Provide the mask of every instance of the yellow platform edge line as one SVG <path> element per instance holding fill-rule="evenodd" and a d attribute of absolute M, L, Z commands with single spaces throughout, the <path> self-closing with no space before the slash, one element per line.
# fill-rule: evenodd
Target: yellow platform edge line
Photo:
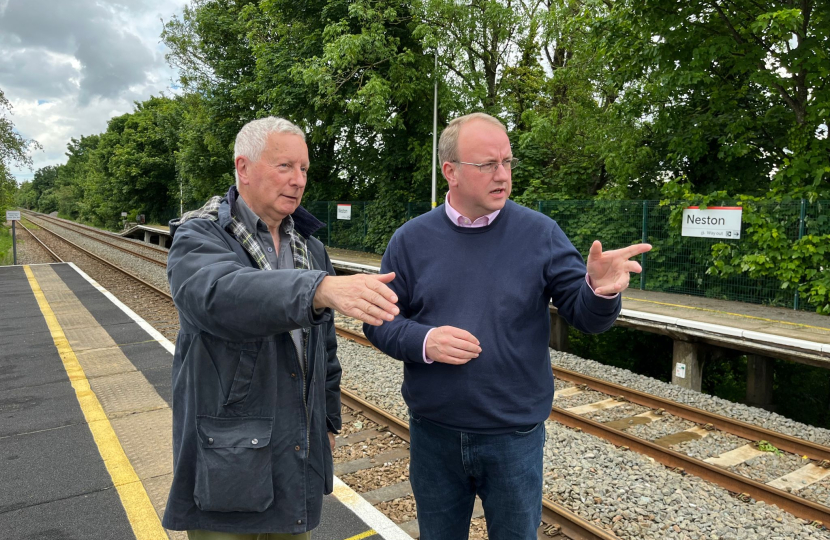
<path fill-rule="evenodd" d="M 806 328 L 828 331 L 828 328 L 798 323 L 743 314 L 707 308 L 698 307 L 657 301 L 623 296 L 622 299 L 626 300 L 681 308 L 709 312 L 762 321 Z"/>
<path fill-rule="evenodd" d="M 371 536 L 377 535 L 378 534 L 375 530 L 371 529 L 369 530 L 354 536 L 348 538 L 343 540 L 362 540 Z"/>
<path fill-rule="evenodd" d="M 24 270 L 60 356 L 94 440 L 119 496 L 128 519 L 137 540 L 169 540 L 163 527 L 144 487 L 126 455 L 97 397 L 91 388 L 83 370 L 39 284 L 28 264 L 23 266 Z"/>

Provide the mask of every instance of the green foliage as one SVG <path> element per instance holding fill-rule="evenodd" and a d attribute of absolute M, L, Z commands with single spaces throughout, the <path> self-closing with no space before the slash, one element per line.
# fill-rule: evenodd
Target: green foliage
<path fill-rule="evenodd" d="M 9 170 L 11 165 L 26 166 L 31 167 L 32 162 L 29 152 L 42 147 L 35 141 L 25 139 L 15 131 L 13 123 L 9 117 L 12 107 L 0 88 L 0 210 L 5 217 L 5 209 L 13 205 L 15 193 L 17 189 L 17 183 Z"/>
<path fill-rule="evenodd" d="M 825 30 L 830 22 L 830 7 L 823 2 L 794 5 L 781 1 L 761 3 L 739 0 L 726 4 L 713 4 L 699 0 L 679 3 L 669 0 L 623 0 L 594 26 L 594 42 L 613 68 L 612 79 L 621 91 L 620 107 L 626 115 L 649 120 L 650 144 L 660 158 L 666 176 L 686 179 L 697 193 L 709 193 L 718 190 L 761 196 L 770 189 L 796 198 L 807 197 L 805 190 L 817 193 L 827 189 L 830 142 L 826 136 L 830 91 L 827 81 L 830 70 L 830 38 Z"/>
<path fill-rule="evenodd" d="M 760 450 L 764 452 L 768 452 L 773 453 L 776 455 L 782 455 L 783 453 L 776 447 L 769 442 L 765 440 L 760 440 L 755 443 L 755 447 Z"/>
<path fill-rule="evenodd" d="M 11 228 L 4 225 L 5 224 L 0 223 L 0 266 L 12 265 L 14 260 L 11 232 Z"/>
<path fill-rule="evenodd" d="M 677 182 L 666 183 L 664 193 L 671 198 L 685 201 L 673 206 L 670 219 L 673 226 L 679 229 L 683 208 L 690 205 L 705 207 L 715 205 L 736 205 L 742 207 L 743 232 L 740 242 L 718 242 L 711 245 L 711 260 L 707 273 L 723 279 L 744 275 L 752 279 L 771 278 L 780 283 L 782 299 L 796 295 L 819 313 L 830 314 L 830 275 L 827 271 L 830 252 L 830 210 L 828 201 L 817 201 L 811 205 L 807 200 L 794 201 L 788 196 L 772 192 L 764 198 L 742 195 L 731 197 L 724 190 L 705 195 L 691 193 L 688 184 Z"/>

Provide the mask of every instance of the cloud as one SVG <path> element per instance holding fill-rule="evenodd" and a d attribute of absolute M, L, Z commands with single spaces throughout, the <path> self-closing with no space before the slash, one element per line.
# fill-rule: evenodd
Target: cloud
<path fill-rule="evenodd" d="M 64 153 L 70 138 L 105 131 L 108 118 L 133 111 L 134 101 L 142 101 L 161 93 L 176 93 L 179 87 L 171 86 L 176 75 L 164 59 L 165 48 L 160 42 L 162 21 L 181 13 L 185 0 L 0 0 L 0 87 L 14 107 L 12 120 L 22 136 L 39 141 L 45 149 L 34 154 L 35 168 L 65 162 Z M 16 171 L 19 179 L 31 178 L 32 172 Z"/>

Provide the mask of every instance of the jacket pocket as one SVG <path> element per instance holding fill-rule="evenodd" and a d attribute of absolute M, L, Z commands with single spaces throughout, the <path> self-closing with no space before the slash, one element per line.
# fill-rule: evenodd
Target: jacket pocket
<path fill-rule="evenodd" d="M 262 512 L 272 504 L 274 499 L 270 444 L 273 422 L 273 418 L 261 417 L 220 417 L 196 416 L 198 440 L 194 501 L 202 511 L 231 512 Z"/>
<path fill-rule="evenodd" d="M 258 346 L 255 344 L 243 344 L 243 348 L 240 352 L 240 356 L 225 406 L 229 406 L 237 403 L 241 404 L 249 394 L 258 355 Z"/>

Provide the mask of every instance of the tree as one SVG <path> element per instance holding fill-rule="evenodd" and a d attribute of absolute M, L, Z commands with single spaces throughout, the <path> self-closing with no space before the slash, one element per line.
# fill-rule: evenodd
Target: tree
<path fill-rule="evenodd" d="M 0 88 L 0 211 L 11 205 L 17 188 L 17 183 L 9 169 L 11 165 L 26 166 L 31 167 L 32 160 L 29 154 L 30 150 L 42 148 L 36 141 L 24 139 L 20 134 L 15 131 L 13 122 L 6 116 L 11 114 L 12 107 Z"/>
<path fill-rule="evenodd" d="M 830 142 L 826 136 L 830 110 L 830 39 L 826 30 L 830 21 L 830 6 L 825 2 L 799 2 L 779 1 L 760 3 L 748 0 L 722 1 L 700 0 L 680 3 L 668 0 L 620 0 L 595 26 L 595 43 L 614 68 L 613 75 L 627 114 L 648 124 L 654 150 L 663 157 L 662 168 L 669 176 L 685 178 L 701 194 L 721 189 L 758 196 L 769 191 L 814 199 L 827 193 L 830 174 Z"/>

